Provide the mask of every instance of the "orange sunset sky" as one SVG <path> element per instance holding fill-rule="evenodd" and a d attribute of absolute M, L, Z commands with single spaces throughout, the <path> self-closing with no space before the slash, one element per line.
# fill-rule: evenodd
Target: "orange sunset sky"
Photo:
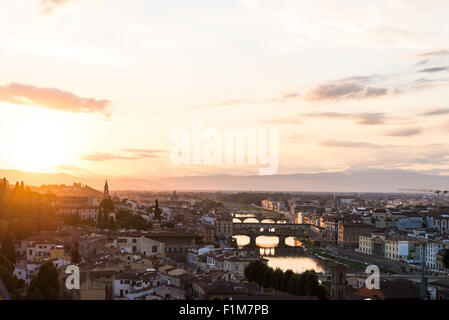
<path fill-rule="evenodd" d="M 167 157 L 174 143 L 170 138 L 172 132 L 181 128 L 191 130 L 195 120 L 201 120 L 204 128 L 274 128 L 279 130 L 279 173 L 342 171 L 355 168 L 401 169 L 440 174 L 448 172 L 449 128 L 449 2 L 445 0 L 351 0 L 345 1 L 317 0 L 313 1 L 289 0 L 272 1 L 258 0 L 165 0 L 2 0 L 0 4 L 0 154 L 0 168 L 42 172 L 64 172 L 79 176 L 95 175 L 149 177 L 220 173 L 236 174 L 257 174 L 258 168 L 246 165 L 174 165 Z"/>

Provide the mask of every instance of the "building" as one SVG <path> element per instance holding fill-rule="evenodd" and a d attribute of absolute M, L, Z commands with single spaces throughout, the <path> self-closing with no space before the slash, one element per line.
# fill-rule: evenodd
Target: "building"
<path fill-rule="evenodd" d="M 218 238 L 230 238 L 233 234 L 233 219 L 231 215 L 225 215 L 223 216 L 217 217 L 215 220 L 215 236 Z"/>
<path fill-rule="evenodd" d="M 444 266 L 442 266 L 442 263 L 438 261 L 441 257 L 439 259 L 439 255 L 441 251 L 445 249 L 449 249 L 449 239 L 448 239 L 436 238 L 438 239 L 433 239 L 429 241 L 425 247 L 425 263 L 428 268 L 436 270 L 444 270 Z"/>
<path fill-rule="evenodd" d="M 432 216 L 433 227 L 437 229 L 439 233 L 445 234 L 449 233 L 449 214 L 438 214 L 440 215 L 436 215 Z"/>
<path fill-rule="evenodd" d="M 152 271 L 129 271 L 125 272 L 121 272 L 114 275 L 113 280 L 113 295 L 114 299 L 118 299 L 123 298 L 127 295 L 134 293 L 138 293 L 142 291 L 151 287 L 155 287 L 165 283 L 160 279 L 156 272 Z M 143 297 L 146 295 L 144 293 Z"/>
<path fill-rule="evenodd" d="M 374 231 L 374 227 L 365 223 L 359 222 L 346 221 L 338 225 L 338 244 L 346 248 L 358 248 L 359 242 L 359 235 L 365 235 L 369 234 Z"/>
<path fill-rule="evenodd" d="M 139 254 L 145 257 L 156 256 L 160 256 L 164 255 L 165 251 L 165 247 L 164 243 L 151 239 L 146 236 L 140 235 L 125 234 L 123 235 L 114 235 L 108 236 L 106 243 L 106 247 L 111 248 L 119 248 L 123 252 L 137 254 Z"/>

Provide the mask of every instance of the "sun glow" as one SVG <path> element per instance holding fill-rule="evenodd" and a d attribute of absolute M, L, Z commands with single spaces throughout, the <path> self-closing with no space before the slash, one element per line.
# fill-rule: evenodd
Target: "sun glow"
<path fill-rule="evenodd" d="M 1 153 L 0 160 L 7 163 L 10 168 L 26 171 L 41 172 L 53 171 L 61 164 L 71 163 L 75 160 L 73 152 L 74 148 L 78 143 L 76 140 L 76 132 L 65 114 L 46 109 L 17 106 L 13 109 L 5 106 L 5 111 L 1 111 L 3 116 L 0 122 L 2 126 L 7 128 L 8 136 L 6 140 L 6 147 Z M 14 121 L 11 119 L 21 119 Z"/>

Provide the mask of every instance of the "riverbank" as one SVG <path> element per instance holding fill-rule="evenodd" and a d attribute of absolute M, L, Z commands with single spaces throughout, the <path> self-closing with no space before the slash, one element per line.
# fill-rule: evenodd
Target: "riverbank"
<path fill-rule="evenodd" d="M 322 260 L 330 262 L 344 265 L 348 267 L 353 271 L 360 271 L 364 272 L 367 266 L 363 263 L 358 262 L 341 258 L 336 256 L 331 255 L 326 252 L 312 243 L 303 241 L 303 246 L 305 250 L 305 251 Z"/>

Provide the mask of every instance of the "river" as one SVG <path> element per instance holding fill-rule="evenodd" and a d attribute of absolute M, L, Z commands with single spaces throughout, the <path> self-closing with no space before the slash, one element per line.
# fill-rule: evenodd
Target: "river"
<path fill-rule="evenodd" d="M 268 261 L 268 265 L 274 269 L 279 267 L 284 271 L 290 269 L 295 272 L 303 272 L 312 269 L 316 272 L 324 272 L 325 268 L 318 258 L 315 257 L 306 253 L 300 256 L 288 257 L 284 257 L 272 256 L 275 252 L 278 242 L 278 238 L 276 237 L 259 236 L 256 241 L 261 253 Z M 236 238 L 238 246 L 246 246 L 249 242 L 249 237 L 245 236 L 233 236 Z M 286 244 L 292 246 L 297 246 L 302 244 L 293 238 L 291 237 L 286 239 Z"/>

